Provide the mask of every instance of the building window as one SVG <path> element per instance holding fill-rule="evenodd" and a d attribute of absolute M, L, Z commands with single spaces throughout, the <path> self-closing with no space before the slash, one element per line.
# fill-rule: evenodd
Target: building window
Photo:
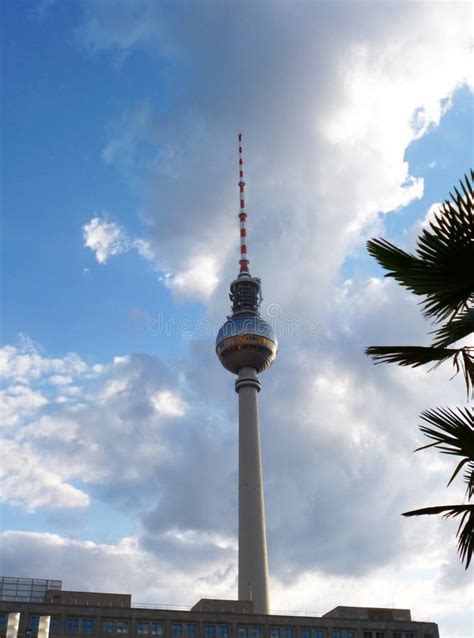
<path fill-rule="evenodd" d="M 78 633 L 79 629 L 79 619 L 77 618 L 67 618 L 66 628 L 66 632 L 69 633 Z"/>
<path fill-rule="evenodd" d="M 372 638 L 372 632 L 370 631 L 364 631 L 363 634 L 363 638 Z"/>
<path fill-rule="evenodd" d="M 58 618 L 56 617 L 51 617 L 50 620 L 50 633 L 57 633 L 58 631 Z"/>
<path fill-rule="evenodd" d="M 355 638 L 355 631 L 351 630 L 349 630 L 345 632 L 345 634 L 346 638 Z M 380 636 L 377 635 L 377 638 L 384 638 L 382 633 L 382 635 Z"/>
<path fill-rule="evenodd" d="M 91 619 L 83 619 L 82 622 L 82 633 L 85 634 L 92 634 L 93 632 L 93 620 Z"/>
<path fill-rule="evenodd" d="M 294 628 L 290 627 L 286 627 L 284 630 L 284 638 L 294 638 L 295 634 Z"/>
<path fill-rule="evenodd" d="M 102 633 L 112 633 L 113 631 L 113 624 L 114 624 L 112 620 L 105 620 L 103 621 L 102 622 L 101 629 Z"/>
<path fill-rule="evenodd" d="M 179 637 L 183 635 L 183 625 L 180 623 L 173 623 L 172 626 L 172 630 L 171 632 L 173 637 Z"/>
<path fill-rule="evenodd" d="M 312 632 L 312 638 L 325 638 L 325 634 L 323 629 L 313 629 Z"/>
<path fill-rule="evenodd" d="M 219 638 L 229 638 L 230 636 L 230 629 L 228 625 L 219 625 Z"/>
<path fill-rule="evenodd" d="M 270 630 L 270 637 L 273 638 L 280 638 L 280 627 L 273 626 Z"/>
<path fill-rule="evenodd" d="M 0 614 L 0 631 L 1 631 L 5 630 L 7 623 L 7 618 L 6 614 Z"/>
<path fill-rule="evenodd" d="M 152 622 L 151 625 L 151 631 L 152 635 L 163 635 L 164 633 L 164 628 L 163 623 L 159 622 Z"/>
<path fill-rule="evenodd" d="M 343 632 L 338 630 L 336 630 L 332 632 L 332 638 L 343 638 L 342 635 Z"/>
<path fill-rule="evenodd" d="M 29 621 L 29 629 L 34 632 L 38 631 L 40 617 L 38 616 L 30 616 Z"/>
<path fill-rule="evenodd" d="M 248 627 L 246 626 L 239 626 L 238 629 L 238 638 L 248 638 Z"/>
<path fill-rule="evenodd" d="M 187 638 L 195 638 L 197 635 L 197 625 L 194 623 L 188 623 L 186 626 L 186 634 Z"/>
<path fill-rule="evenodd" d="M 305 628 L 301 630 L 301 638 L 311 638 L 311 631 L 312 630 Z"/>
<path fill-rule="evenodd" d="M 205 638 L 216 638 L 216 625 L 206 624 L 204 626 L 204 634 Z"/>
<path fill-rule="evenodd" d="M 138 634 L 148 634 L 148 622 L 140 622 L 142 621 L 136 623 L 138 624 L 136 625 Z"/>
<path fill-rule="evenodd" d="M 129 632 L 129 621 L 127 620 L 116 621 L 116 633 L 119 633 L 124 634 Z"/>
<path fill-rule="evenodd" d="M 376 638 L 384 638 L 384 632 L 376 632 L 375 634 Z"/>
<path fill-rule="evenodd" d="M 262 629 L 261 627 L 253 626 L 255 627 L 251 627 L 251 638 L 262 638 L 263 634 Z"/>

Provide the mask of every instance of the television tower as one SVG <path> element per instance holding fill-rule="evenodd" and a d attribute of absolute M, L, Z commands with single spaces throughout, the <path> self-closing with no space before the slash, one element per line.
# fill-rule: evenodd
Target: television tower
<path fill-rule="evenodd" d="M 255 613 L 269 613 L 268 569 L 262 469 L 260 447 L 258 400 L 261 384 L 257 375 L 269 367 L 276 357 L 278 343 L 273 328 L 261 318 L 259 309 L 262 300 L 260 279 L 250 276 L 247 240 L 242 144 L 242 134 L 239 134 L 239 167 L 240 211 L 238 216 L 240 221 L 240 273 L 230 286 L 230 299 L 232 303 L 232 314 L 219 330 L 216 341 L 216 352 L 223 366 L 238 376 L 235 385 L 239 398 L 239 532 L 238 593 L 239 600 L 253 600 Z"/>

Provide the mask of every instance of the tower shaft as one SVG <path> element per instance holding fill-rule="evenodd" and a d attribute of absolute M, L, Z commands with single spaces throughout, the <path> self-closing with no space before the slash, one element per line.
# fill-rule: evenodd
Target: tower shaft
<path fill-rule="evenodd" d="M 268 589 L 268 568 L 262 466 L 261 461 L 258 404 L 258 394 L 261 386 L 255 368 L 243 367 L 239 371 L 236 387 L 239 397 L 239 574 L 238 578 L 239 600 L 253 600 L 255 613 L 268 613 L 269 602 Z"/>
<path fill-rule="evenodd" d="M 216 338 L 216 352 L 223 366 L 238 376 L 235 387 L 239 397 L 239 571 L 238 579 L 239 601 L 253 601 L 255 613 L 269 614 L 268 576 L 268 566 L 262 470 L 259 427 L 258 396 L 261 386 L 257 375 L 269 367 L 275 359 L 278 348 L 278 341 L 273 327 L 260 316 L 261 291 L 260 278 L 250 276 L 247 242 L 242 142 L 242 134 L 239 134 L 240 244 L 240 272 L 230 287 L 230 298 L 232 302 L 232 314 L 221 327 Z"/>

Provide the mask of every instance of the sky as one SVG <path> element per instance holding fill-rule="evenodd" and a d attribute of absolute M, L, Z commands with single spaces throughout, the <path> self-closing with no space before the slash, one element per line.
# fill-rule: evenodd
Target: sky
<path fill-rule="evenodd" d="M 243 131 L 251 272 L 263 280 L 262 315 L 273 323 L 281 341 L 277 361 L 263 376 L 260 403 L 272 609 L 324 613 L 338 604 L 411 608 L 413 618 L 438 621 L 442 638 L 468 638 L 473 634 L 472 583 L 456 556 L 455 523 L 434 518 L 404 519 L 401 511 L 463 499 L 462 483 L 445 490 L 452 463 L 434 451 L 411 453 L 423 443 L 418 416 L 422 408 L 463 404 L 464 386 L 449 367 L 430 372 L 373 365 L 363 354 L 366 345 L 428 343 L 430 326 L 423 320 L 416 300 L 389 279 L 365 251 L 366 239 L 380 235 L 411 251 L 426 219 L 473 163 L 472 5 L 466 2 L 203 2 L 4 0 L 2 4 L 2 250 L 1 373 L 2 455 L 1 572 L 6 575 L 62 579 L 64 588 L 132 593 L 135 602 L 192 605 L 200 598 L 237 596 L 237 407 L 233 376 L 222 369 L 213 350 L 216 331 L 229 312 L 228 285 L 238 272 L 237 132 Z"/>

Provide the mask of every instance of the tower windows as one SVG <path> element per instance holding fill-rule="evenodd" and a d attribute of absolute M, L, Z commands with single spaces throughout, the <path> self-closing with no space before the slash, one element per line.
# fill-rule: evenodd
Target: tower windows
<path fill-rule="evenodd" d="M 171 627 L 171 633 L 173 637 L 179 637 L 183 636 L 183 625 L 180 623 L 173 623 Z"/>
<path fill-rule="evenodd" d="M 186 624 L 186 634 L 187 638 L 195 638 L 197 635 L 197 627 L 196 623 L 190 623 Z"/>
<path fill-rule="evenodd" d="M 151 625 L 151 634 L 154 635 L 163 635 L 164 633 L 164 626 L 162 622 L 152 622 Z"/>
<path fill-rule="evenodd" d="M 137 633 L 138 634 L 148 634 L 149 628 L 148 622 L 144 622 L 140 621 L 136 623 Z"/>
<path fill-rule="evenodd" d="M 129 621 L 127 620 L 121 620 L 116 622 L 116 633 L 125 634 L 129 632 Z"/>
<path fill-rule="evenodd" d="M 284 632 L 284 638 L 295 638 L 295 631 L 293 627 L 285 627 Z"/>
<path fill-rule="evenodd" d="M 262 628 L 257 626 L 254 626 L 250 628 L 250 638 L 262 638 L 263 635 Z"/>
<path fill-rule="evenodd" d="M 101 632 L 104 633 L 112 633 L 113 631 L 113 626 L 114 624 L 112 620 L 103 620 L 101 626 Z"/>

